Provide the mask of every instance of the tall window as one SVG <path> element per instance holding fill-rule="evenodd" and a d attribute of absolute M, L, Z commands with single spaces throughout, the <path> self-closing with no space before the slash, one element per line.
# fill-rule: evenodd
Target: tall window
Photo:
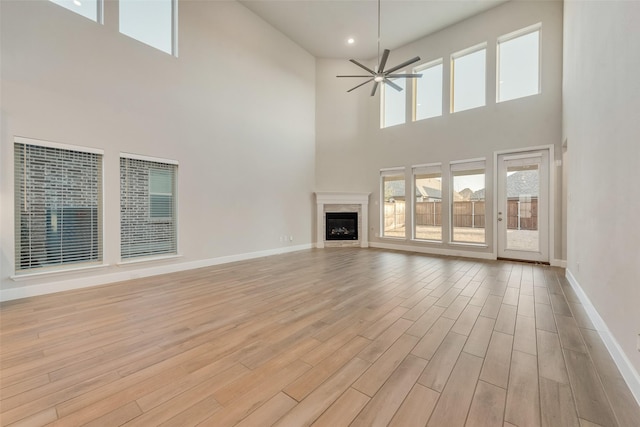
<path fill-rule="evenodd" d="M 119 0 L 119 32 L 169 54 L 175 54 L 175 36 L 177 32 L 175 27 L 177 22 L 177 0 Z"/>
<path fill-rule="evenodd" d="M 406 119 L 406 79 L 400 77 L 392 82 L 402 88 L 401 92 L 386 84 L 382 84 L 382 113 L 381 128 L 384 128 L 405 123 Z M 397 71 L 398 74 L 406 73 L 403 71 Z"/>
<path fill-rule="evenodd" d="M 15 164 L 15 239 L 16 273 L 34 272 L 38 270 L 87 263 L 98 263 L 102 261 L 102 151 L 79 148 L 16 137 L 14 146 Z"/>
<path fill-rule="evenodd" d="M 482 244 L 486 243 L 485 228 L 485 160 L 451 163 L 452 184 L 451 188 L 452 212 L 452 242 Z"/>
<path fill-rule="evenodd" d="M 497 98 L 498 102 L 510 100 L 540 93 L 540 81 L 539 77 L 540 65 L 539 45 L 541 24 L 538 24 L 498 38 L 498 73 Z"/>
<path fill-rule="evenodd" d="M 176 183 L 177 163 L 169 161 L 153 161 L 143 157 L 131 155 L 122 155 L 120 159 L 121 239 L 121 256 L 123 260 L 164 255 L 177 254 L 176 211 Z"/>
<path fill-rule="evenodd" d="M 390 237 L 403 238 L 406 236 L 405 229 L 405 182 L 404 169 L 390 169 L 381 171 L 381 188 L 383 201 L 382 212 L 382 237 Z"/>
<path fill-rule="evenodd" d="M 413 182 L 415 191 L 414 216 L 414 238 L 419 240 L 442 241 L 442 176 L 440 163 L 431 165 L 419 166 L 413 167 Z"/>
<path fill-rule="evenodd" d="M 433 117 L 442 116 L 442 101 L 443 69 L 442 58 L 422 66 L 415 68 L 413 72 L 418 74 L 422 74 L 422 77 L 414 80 L 414 120 L 420 120 Z"/>
<path fill-rule="evenodd" d="M 49 0 L 54 3 L 87 18 L 100 23 L 102 22 L 102 12 L 103 4 L 102 0 Z"/>
<path fill-rule="evenodd" d="M 452 99 L 451 112 L 458 112 L 486 105 L 486 48 L 484 42 L 483 44 L 458 52 L 452 55 L 451 67 L 452 77 Z"/>

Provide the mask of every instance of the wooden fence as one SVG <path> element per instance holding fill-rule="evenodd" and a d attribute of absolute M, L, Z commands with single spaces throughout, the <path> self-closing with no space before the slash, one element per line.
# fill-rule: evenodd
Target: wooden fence
<path fill-rule="evenodd" d="M 533 197 L 530 201 L 508 200 L 507 215 L 507 229 L 537 230 L 538 224 L 538 199 Z M 485 228 L 485 201 L 455 201 L 453 205 L 453 227 Z M 416 226 L 442 226 L 442 202 L 415 202 Z M 385 229 L 403 228 L 405 221 L 405 201 L 397 201 L 393 203 L 385 203 Z"/>
<path fill-rule="evenodd" d="M 384 230 L 393 230 L 397 229 L 404 228 L 405 224 L 405 201 L 397 201 L 392 203 L 388 202 L 385 202 L 384 209 Z"/>
<path fill-rule="evenodd" d="M 507 225 L 508 229 L 525 230 L 538 230 L 538 198 L 532 198 L 528 201 L 512 200 L 508 200 L 507 211 Z"/>

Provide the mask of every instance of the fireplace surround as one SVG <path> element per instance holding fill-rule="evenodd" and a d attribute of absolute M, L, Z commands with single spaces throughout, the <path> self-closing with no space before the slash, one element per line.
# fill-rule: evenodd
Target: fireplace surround
<path fill-rule="evenodd" d="M 325 192 L 316 192 L 316 200 L 317 208 L 316 223 L 317 233 L 316 247 L 321 248 L 333 246 L 345 246 L 368 247 L 368 202 L 370 193 Z M 338 214 L 337 216 L 329 215 L 329 217 L 341 219 L 346 219 L 343 217 L 355 217 L 356 226 L 350 231 L 348 226 L 349 222 L 344 223 L 340 226 L 347 228 L 347 232 L 335 230 L 339 235 L 334 239 L 327 235 L 327 214 Z M 353 232 L 356 238 L 353 238 Z"/>

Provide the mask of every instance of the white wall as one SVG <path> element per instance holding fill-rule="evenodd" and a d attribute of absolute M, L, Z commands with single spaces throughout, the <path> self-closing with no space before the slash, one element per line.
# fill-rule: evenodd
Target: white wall
<path fill-rule="evenodd" d="M 393 66 L 417 55 L 426 63 L 444 57 L 444 97 L 448 98 L 450 54 L 487 41 L 487 106 L 449 115 L 449 99 L 444 99 L 443 117 L 411 122 L 410 95 L 407 99 L 407 124 L 379 130 L 379 96 L 370 97 L 370 84 L 351 93 L 345 91 L 359 83 L 354 79 L 336 79 L 336 74 L 352 74 L 359 68 L 345 60 L 317 59 L 317 155 L 316 188 L 326 191 L 354 191 L 371 192 L 369 240 L 374 244 L 391 241 L 376 237 L 380 232 L 379 169 L 404 166 L 409 180 L 412 165 L 441 162 L 446 170 L 450 161 L 484 157 L 487 161 L 487 234 L 488 248 L 474 250 L 486 255 L 493 252 L 492 206 L 493 156 L 494 151 L 554 144 L 556 158 L 561 159 L 562 2 L 533 2 L 525 1 L 507 3 L 396 50 L 392 51 L 387 64 Z M 496 48 L 497 37 L 542 21 L 542 94 L 501 103 L 495 102 Z M 551 194 L 556 203 L 554 247 L 556 256 L 562 256 L 561 197 L 561 169 L 556 168 L 556 185 Z M 406 247 L 458 251 L 460 247 L 411 242 L 407 240 L 400 243 Z M 413 93 L 409 85 L 407 94 Z"/>
<path fill-rule="evenodd" d="M 0 285 L 5 299 L 143 275 L 151 272 L 204 265 L 216 260 L 309 247 L 313 238 L 315 143 L 315 59 L 237 2 L 179 1 L 179 57 L 173 57 L 118 33 L 117 2 L 105 2 L 105 25 L 100 25 L 47 1 L 1 1 L 2 55 L 1 213 Z M 105 172 L 105 261 L 110 267 L 96 271 L 14 282 L 9 277 L 14 273 L 13 170 L 13 136 L 19 136 L 103 149 Z M 178 177 L 179 260 L 129 266 L 115 266 L 119 261 L 119 152 L 135 153 L 180 161 Z M 294 242 L 280 242 L 281 235 L 293 235 Z"/>
<path fill-rule="evenodd" d="M 640 331 L 640 226 L 638 222 L 640 209 L 640 144 L 638 139 L 640 134 L 640 39 L 637 27 L 640 17 L 640 2 L 614 1 L 566 1 L 564 13 L 565 48 L 563 96 L 564 133 L 567 140 L 568 172 L 568 274 L 581 287 L 626 357 L 635 369 L 636 395 L 640 400 L 640 354 L 635 347 Z"/>

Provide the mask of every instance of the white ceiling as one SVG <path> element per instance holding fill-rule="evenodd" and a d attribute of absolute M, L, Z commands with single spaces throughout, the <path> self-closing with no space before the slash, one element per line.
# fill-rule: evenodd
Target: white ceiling
<path fill-rule="evenodd" d="M 377 56 L 377 0 L 238 0 L 244 5 L 300 45 L 315 57 L 369 59 Z M 509 0 L 381 0 L 381 49 L 393 49 L 432 33 L 498 5 Z M 354 45 L 348 45 L 346 41 L 350 36 L 355 39 Z"/>

